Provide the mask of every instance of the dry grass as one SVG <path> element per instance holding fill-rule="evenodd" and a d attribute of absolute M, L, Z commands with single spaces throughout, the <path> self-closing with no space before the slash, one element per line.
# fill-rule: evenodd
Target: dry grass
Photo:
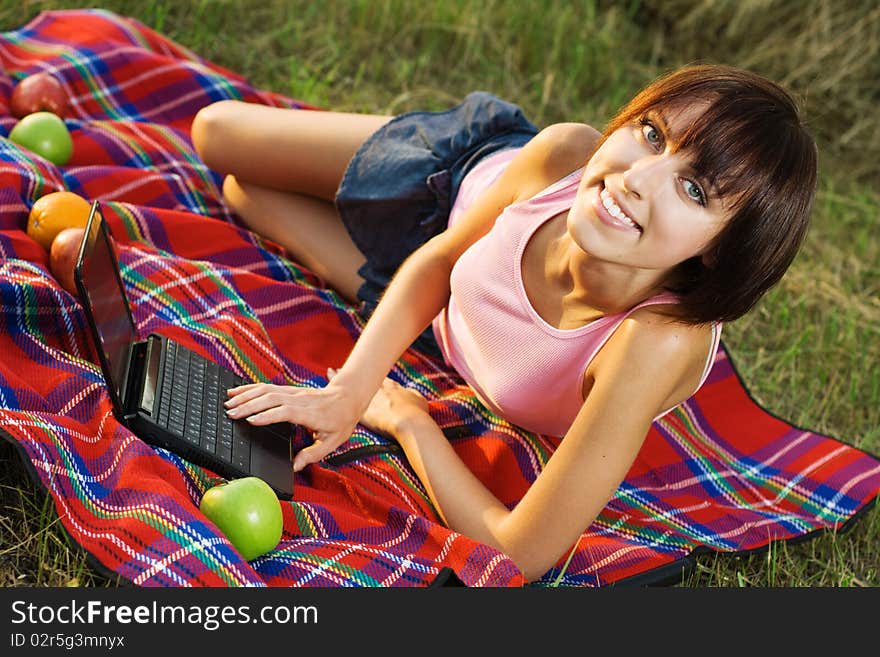
<path fill-rule="evenodd" d="M 648 12 L 644 22 L 660 27 L 659 62 L 663 65 L 695 60 L 730 62 L 752 69 L 780 82 L 800 96 L 811 126 L 823 146 L 821 151 L 826 170 L 843 168 L 849 178 L 879 189 L 878 164 L 880 160 L 880 123 L 874 117 L 880 96 L 880 3 L 855 0 L 793 0 L 787 1 L 755 0 L 727 1 L 649 0 L 642 3 Z"/>

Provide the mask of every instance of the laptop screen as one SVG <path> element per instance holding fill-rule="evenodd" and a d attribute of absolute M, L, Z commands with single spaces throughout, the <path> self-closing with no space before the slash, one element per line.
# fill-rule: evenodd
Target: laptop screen
<path fill-rule="evenodd" d="M 95 203 L 86 228 L 86 238 L 81 248 L 80 281 L 82 285 L 80 292 L 86 310 L 93 318 L 95 338 L 99 343 L 99 357 L 115 402 L 122 406 L 122 388 L 130 355 L 130 349 L 136 338 L 136 334 L 118 267 L 117 260 L 105 225 Z"/>

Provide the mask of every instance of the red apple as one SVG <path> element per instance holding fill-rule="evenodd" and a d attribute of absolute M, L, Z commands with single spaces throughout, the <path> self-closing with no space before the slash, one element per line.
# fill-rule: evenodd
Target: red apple
<path fill-rule="evenodd" d="M 258 477 L 250 476 L 219 484 L 207 490 L 202 497 L 199 507 L 206 517 L 212 521 L 247 561 L 262 555 L 276 547 L 282 535 L 283 527 L 283 516 L 280 503 L 275 493 L 269 485 Z"/>
<path fill-rule="evenodd" d="M 73 295 L 77 296 L 77 291 L 74 278 L 74 268 L 84 233 L 84 228 L 71 227 L 61 230 L 53 240 L 50 249 L 50 269 L 53 275 L 63 288 Z"/>
<path fill-rule="evenodd" d="M 68 96 L 60 82 L 50 74 L 41 72 L 29 76 L 20 81 L 13 90 L 10 101 L 10 110 L 13 116 L 20 118 L 38 111 L 47 111 L 63 118 L 68 108 Z"/>

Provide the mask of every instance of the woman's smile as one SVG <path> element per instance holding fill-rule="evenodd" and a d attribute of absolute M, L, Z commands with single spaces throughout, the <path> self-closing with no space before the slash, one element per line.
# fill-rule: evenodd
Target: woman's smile
<path fill-rule="evenodd" d="M 632 216 L 625 211 L 606 187 L 597 188 L 598 192 L 594 197 L 592 203 L 594 209 L 597 215 L 602 222 L 616 229 L 628 232 L 633 232 L 641 234 L 643 231 L 642 227 L 634 220 Z"/>
<path fill-rule="evenodd" d="M 578 192 L 568 218 L 569 233 L 576 244 L 592 257 L 633 268 L 653 270 L 661 276 L 684 261 L 702 254 L 724 225 L 727 215 L 718 198 L 706 195 L 703 186 L 696 184 L 690 154 L 677 151 L 666 130 L 679 135 L 693 120 L 694 114 L 703 108 L 695 106 L 657 120 L 662 129 L 644 121 L 635 121 L 618 128 L 605 139 L 586 164 Z"/>

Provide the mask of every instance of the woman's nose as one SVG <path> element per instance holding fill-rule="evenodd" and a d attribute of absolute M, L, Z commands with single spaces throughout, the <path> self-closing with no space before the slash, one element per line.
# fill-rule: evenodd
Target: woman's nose
<path fill-rule="evenodd" d="M 622 179 L 624 191 L 636 198 L 641 199 L 658 183 L 662 174 L 664 163 L 662 156 L 658 155 L 648 155 L 632 161 L 623 173 Z"/>

